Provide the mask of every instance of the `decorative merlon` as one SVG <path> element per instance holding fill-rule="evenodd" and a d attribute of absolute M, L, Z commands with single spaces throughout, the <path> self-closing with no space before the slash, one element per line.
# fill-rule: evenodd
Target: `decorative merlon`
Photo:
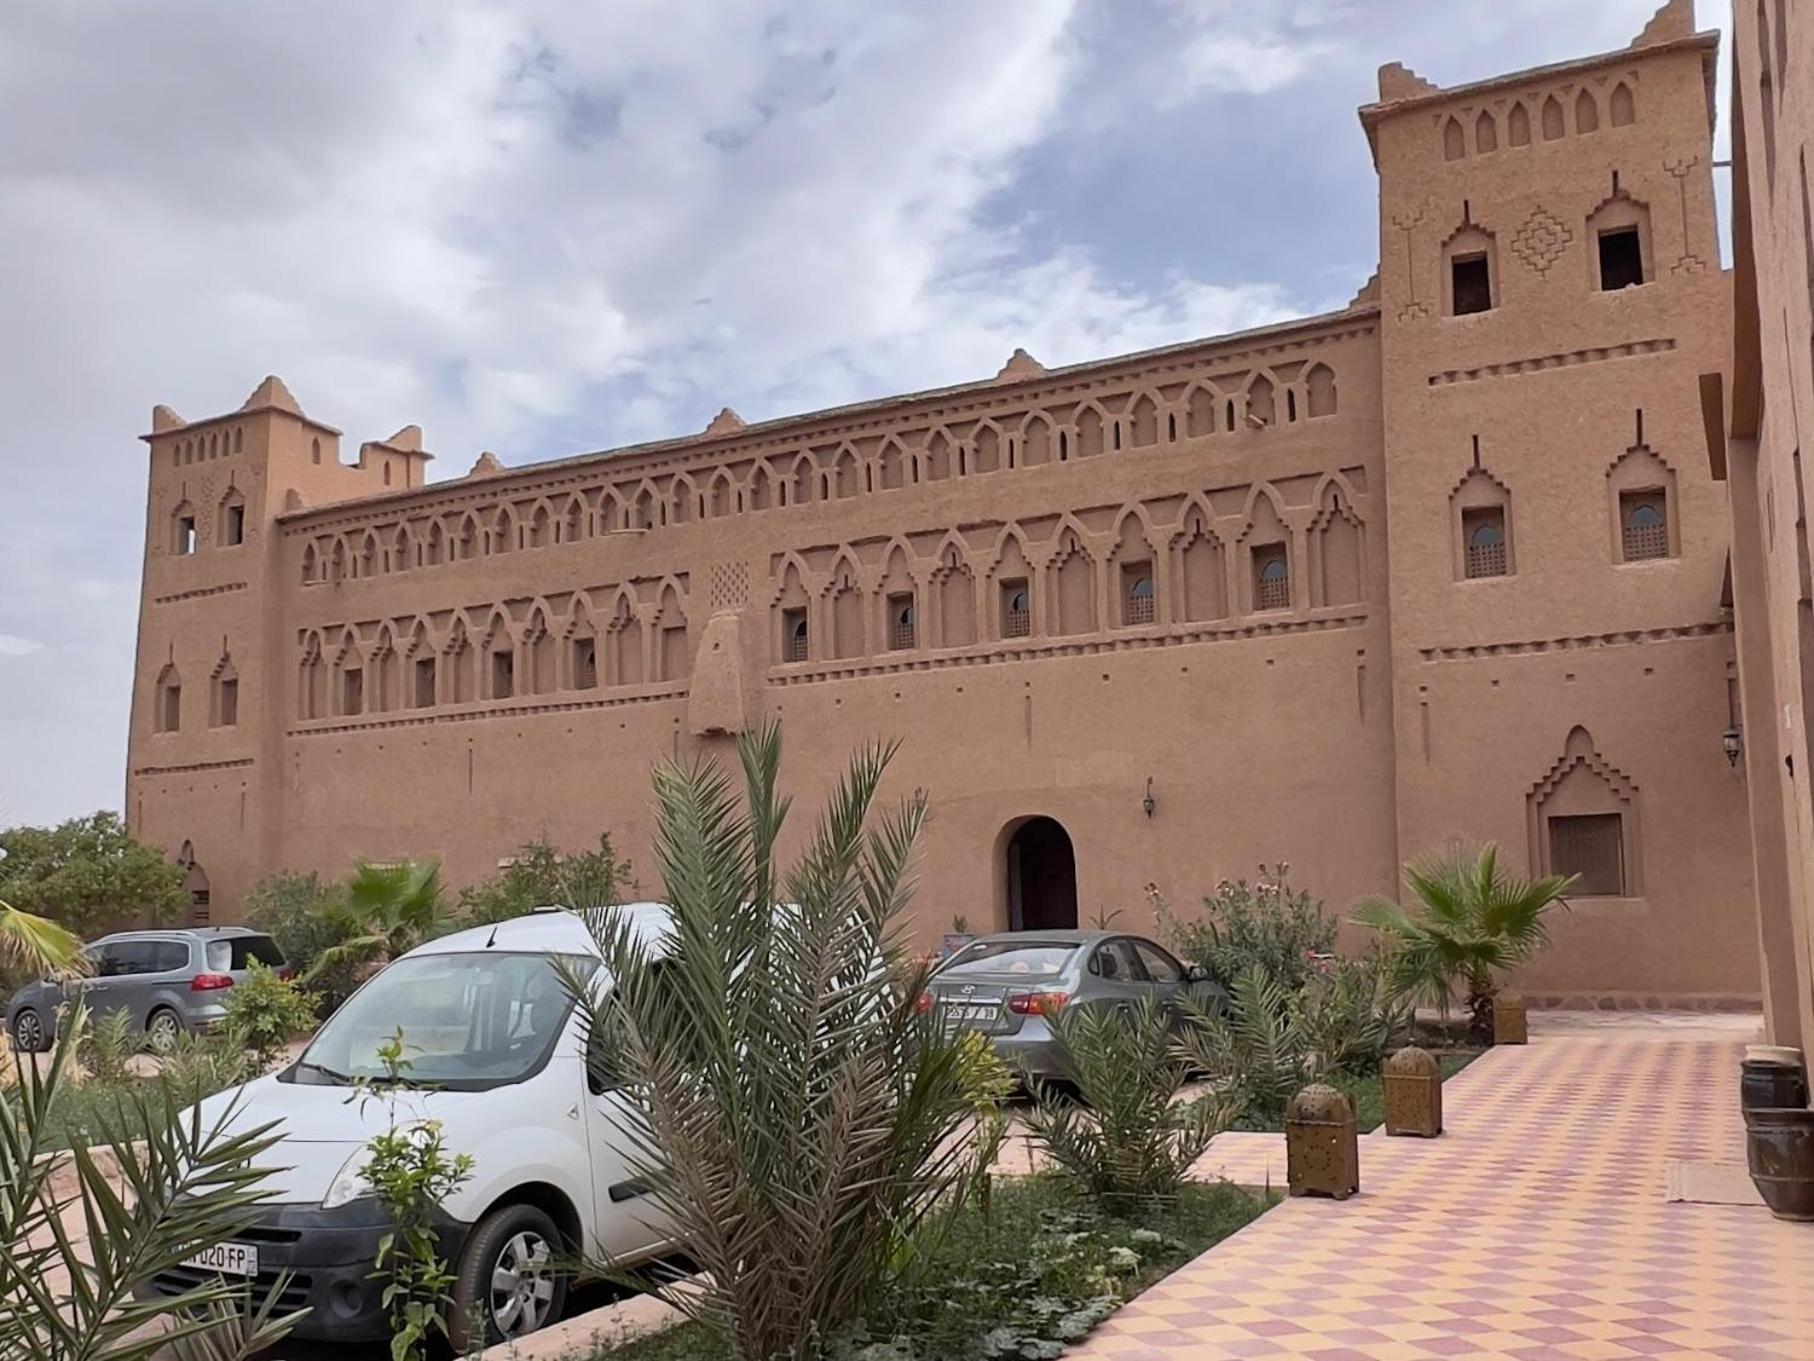
<path fill-rule="evenodd" d="M 1045 367 L 1024 349 L 1017 347 L 1004 365 L 995 376 L 993 381 L 999 384 L 1024 381 L 1044 376 L 1046 372 Z"/>
<path fill-rule="evenodd" d="M 706 437 L 729 436 L 747 429 L 747 423 L 731 408 L 726 406 L 712 419 L 703 432 Z"/>
<path fill-rule="evenodd" d="M 422 452 L 423 432 L 418 425 L 408 424 L 387 439 L 379 442 L 389 449 L 399 452 L 410 453 Z"/>
<path fill-rule="evenodd" d="M 180 428 L 186 424 L 183 418 L 168 405 L 158 404 L 152 410 L 152 433 L 160 433 Z"/>
<path fill-rule="evenodd" d="M 1413 70 L 1398 62 L 1392 62 L 1381 66 L 1378 71 L 1378 102 L 1385 103 L 1414 98 L 1439 91 L 1439 87 L 1420 76 Z"/>
<path fill-rule="evenodd" d="M 241 411 L 275 408 L 300 417 L 304 414 L 297 400 L 280 378 L 274 375 L 267 375 L 242 405 Z"/>
<path fill-rule="evenodd" d="M 500 475 L 504 470 L 504 466 L 499 458 L 494 452 L 488 450 L 482 452 L 466 476 L 469 479 L 478 479 Z"/>
<path fill-rule="evenodd" d="M 1635 49 L 1658 45 L 1692 36 L 1695 30 L 1694 8 L 1691 0 L 1665 0 L 1630 46 Z"/>
<path fill-rule="evenodd" d="M 1361 287 L 1350 301 L 1347 307 L 1352 308 L 1368 304 L 1377 304 L 1380 300 L 1380 281 L 1377 269 Z"/>

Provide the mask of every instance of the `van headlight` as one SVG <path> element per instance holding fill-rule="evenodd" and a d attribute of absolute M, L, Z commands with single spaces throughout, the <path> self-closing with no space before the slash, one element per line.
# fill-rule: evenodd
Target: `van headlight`
<path fill-rule="evenodd" d="M 366 1176 L 371 1156 L 369 1148 L 362 1146 L 349 1157 L 332 1180 L 322 1201 L 322 1209 L 334 1209 L 375 1193 Z"/>

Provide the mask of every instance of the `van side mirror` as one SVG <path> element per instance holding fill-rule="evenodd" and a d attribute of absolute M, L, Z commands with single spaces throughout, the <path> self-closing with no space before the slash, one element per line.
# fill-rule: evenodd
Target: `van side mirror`
<path fill-rule="evenodd" d="M 1204 965 L 1192 963 L 1186 966 L 1186 980 L 1191 983 L 1200 983 L 1209 981 L 1210 977 L 1208 969 Z"/>

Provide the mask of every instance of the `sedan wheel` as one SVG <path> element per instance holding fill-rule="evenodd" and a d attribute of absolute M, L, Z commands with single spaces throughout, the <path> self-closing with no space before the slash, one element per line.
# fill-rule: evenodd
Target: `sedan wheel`
<path fill-rule="evenodd" d="M 491 1313 L 498 1332 L 505 1338 L 513 1338 L 540 1328 L 547 1320 L 552 1308 L 555 1283 L 552 1267 L 552 1248 L 547 1240 L 533 1230 L 524 1230 L 507 1239 L 500 1252 L 491 1275 Z"/>
<path fill-rule="evenodd" d="M 28 1008 L 20 1011 L 14 1018 L 13 1028 L 14 1048 L 20 1052 L 31 1053 L 40 1052 L 44 1046 L 44 1033 L 42 1021 L 36 1012 Z"/>
<path fill-rule="evenodd" d="M 146 1030 L 148 1047 L 156 1054 L 166 1054 L 174 1047 L 182 1029 L 181 1024 L 176 1015 L 168 1010 L 159 1010 L 148 1019 Z"/>

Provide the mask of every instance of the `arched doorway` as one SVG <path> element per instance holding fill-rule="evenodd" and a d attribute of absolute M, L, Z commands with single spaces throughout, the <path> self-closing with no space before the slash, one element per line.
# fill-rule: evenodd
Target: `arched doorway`
<path fill-rule="evenodd" d="M 1050 817 L 1029 817 L 1013 829 L 1006 842 L 1005 861 L 1009 928 L 1013 930 L 1076 929 L 1078 922 L 1075 860 L 1071 839 L 1061 824 Z"/>
<path fill-rule="evenodd" d="M 185 870 L 183 889 L 189 902 L 188 924 L 196 926 L 208 925 L 211 918 L 211 893 L 209 880 L 205 871 L 197 861 L 192 843 L 185 840 L 175 862 Z"/>

